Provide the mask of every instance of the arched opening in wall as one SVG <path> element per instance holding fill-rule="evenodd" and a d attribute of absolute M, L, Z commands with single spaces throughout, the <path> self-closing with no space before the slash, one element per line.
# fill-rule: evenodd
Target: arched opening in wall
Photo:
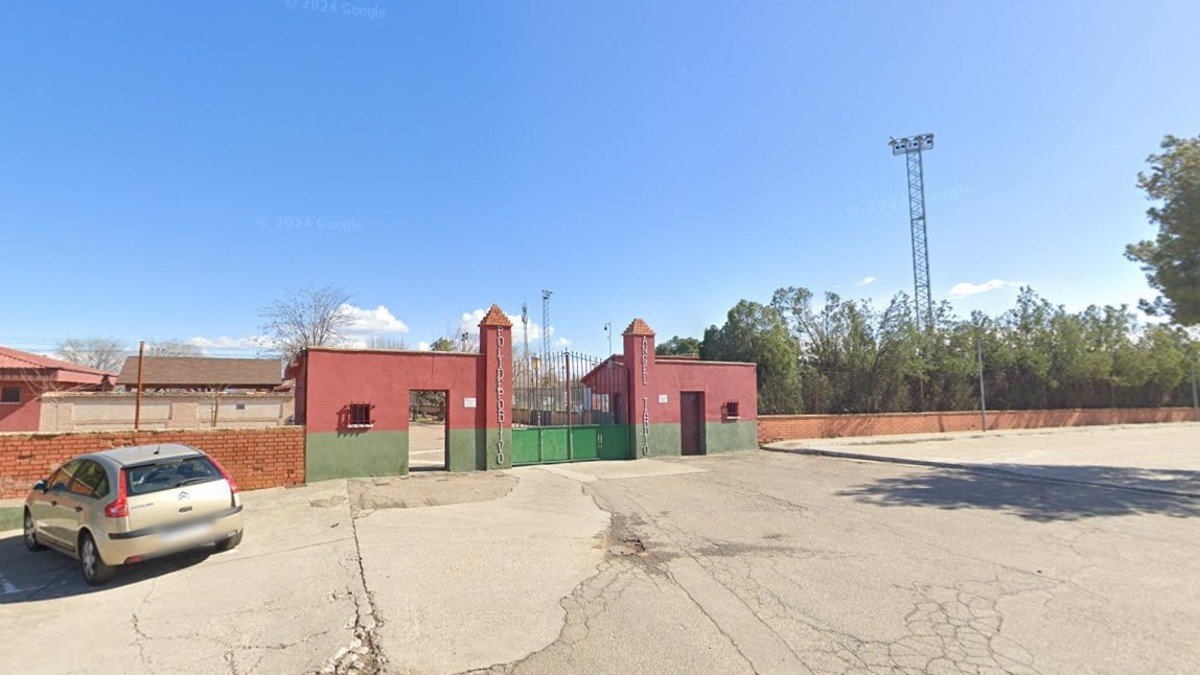
<path fill-rule="evenodd" d="M 448 391 L 441 390 L 414 390 L 410 392 L 409 447 L 409 471 L 431 471 L 447 469 L 449 441 L 447 409 Z"/>

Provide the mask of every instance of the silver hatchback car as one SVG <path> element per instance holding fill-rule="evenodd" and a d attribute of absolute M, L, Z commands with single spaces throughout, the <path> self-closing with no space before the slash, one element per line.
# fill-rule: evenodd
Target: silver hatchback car
<path fill-rule="evenodd" d="M 109 580 L 119 566 L 198 547 L 215 544 L 218 550 L 230 550 L 241 542 L 243 531 L 242 505 L 237 484 L 220 463 L 195 448 L 174 443 L 120 448 L 82 455 L 65 463 L 46 479 L 37 483 L 24 502 L 24 542 L 34 552 L 51 547 L 80 561 L 83 578 L 90 584 L 97 585 Z"/>

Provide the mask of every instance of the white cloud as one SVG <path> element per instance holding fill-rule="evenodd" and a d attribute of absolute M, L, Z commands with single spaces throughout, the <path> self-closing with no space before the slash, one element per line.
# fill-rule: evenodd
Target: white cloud
<path fill-rule="evenodd" d="M 358 336 L 387 335 L 392 334 L 407 333 L 409 330 L 408 326 L 394 316 L 386 306 L 381 305 L 373 309 L 362 308 L 347 304 L 343 304 L 340 309 L 351 318 L 351 325 L 346 329 L 347 335 Z"/>
<path fill-rule="evenodd" d="M 872 276 L 866 276 L 859 281 L 854 285 L 859 286 L 866 286 L 871 284 L 876 281 L 876 277 Z"/>
<path fill-rule="evenodd" d="M 200 336 L 189 338 L 187 343 L 203 350 L 224 350 L 228 349 L 247 350 L 269 348 L 273 342 L 265 336 L 237 337 L 231 337 L 223 336 L 215 338 L 208 338 Z"/>
<path fill-rule="evenodd" d="M 345 330 L 346 345 L 354 347 L 365 347 L 373 337 L 396 335 L 409 332 L 408 326 L 394 316 L 386 306 L 381 305 L 373 309 L 363 308 L 344 303 L 339 309 L 350 317 L 350 323 Z M 187 342 L 206 352 L 237 351 L 250 352 L 256 350 L 269 350 L 275 345 L 274 340 L 267 336 L 260 336 L 210 338 L 201 336 L 192 337 Z"/>
<path fill-rule="evenodd" d="M 420 341 L 418 344 L 418 350 L 423 351 L 429 351 L 431 347 L 430 343 L 426 341 Z"/>
<path fill-rule="evenodd" d="M 559 338 L 553 343 L 559 347 L 567 347 L 571 345 L 572 341 L 566 338 Z"/>
<path fill-rule="evenodd" d="M 961 282 L 954 285 L 949 291 L 948 296 L 951 299 L 960 299 L 969 296 L 993 291 L 1004 288 L 1021 286 L 1021 282 L 998 279 L 991 279 L 991 280 L 978 284 L 967 282 Z"/>
<path fill-rule="evenodd" d="M 473 335 L 477 333 L 479 324 L 484 318 L 486 311 L 482 309 L 477 309 L 471 312 L 463 312 L 458 327 L 458 333 L 469 333 Z M 525 336 L 525 329 L 520 314 L 505 313 L 512 324 L 511 332 L 514 344 L 521 344 Z M 528 329 L 531 345 L 541 340 L 542 332 L 540 324 L 530 318 Z M 548 336 L 553 336 L 555 331 L 554 327 L 550 326 L 547 332 Z"/>

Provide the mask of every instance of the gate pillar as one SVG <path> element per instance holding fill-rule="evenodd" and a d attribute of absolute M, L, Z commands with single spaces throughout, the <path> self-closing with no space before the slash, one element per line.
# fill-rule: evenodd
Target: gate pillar
<path fill-rule="evenodd" d="M 482 375 L 479 379 L 482 389 L 479 393 L 479 402 L 483 412 L 480 416 L 483 460 L 477 463 L 480 468 L 490 470 L 512 467 L 512 396 L 513 386 L 511 322 L 499 307 L 493 304 L 479 325 Z"/>
<path fill-rule="evenodd" d="M 658 405 L 654 390 L 655 378 L 655 333 L 641 318 L 632 321 L 623 334 L 623 355 L 628 377 L 628 420 L 630 427 L 631 447 L 634 459 L 657 455 L 654 440 L 655 409 Z"/>

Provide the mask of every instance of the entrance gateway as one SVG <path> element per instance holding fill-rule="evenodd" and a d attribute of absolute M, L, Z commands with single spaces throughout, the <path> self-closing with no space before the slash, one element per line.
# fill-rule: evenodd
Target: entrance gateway
<path fill-rule="evenodd" d="M 701 361 L 694 356 L 655 355 L 655 334 L 645 322 L 636 318 L 624 332 L 622 352 L 601 359 L 567 351 L 533 354 L 514 349 L 509 318 L 494 304 L 480 324 L 480 353 L 466 353 L 318 347 L 304 349 L 289 365 L 287 375 L 296 381 L 296 423 L 306 426 L 306 480 L 407 474 L 410 469 L 410 447 L 418 430 L 411 423 L 415 392 L 445 392 L 444 425 L 445 469 L 452 471 L 492 470 L 531 464 L 703 454 L 757 448 L 755 363 Z"/>

